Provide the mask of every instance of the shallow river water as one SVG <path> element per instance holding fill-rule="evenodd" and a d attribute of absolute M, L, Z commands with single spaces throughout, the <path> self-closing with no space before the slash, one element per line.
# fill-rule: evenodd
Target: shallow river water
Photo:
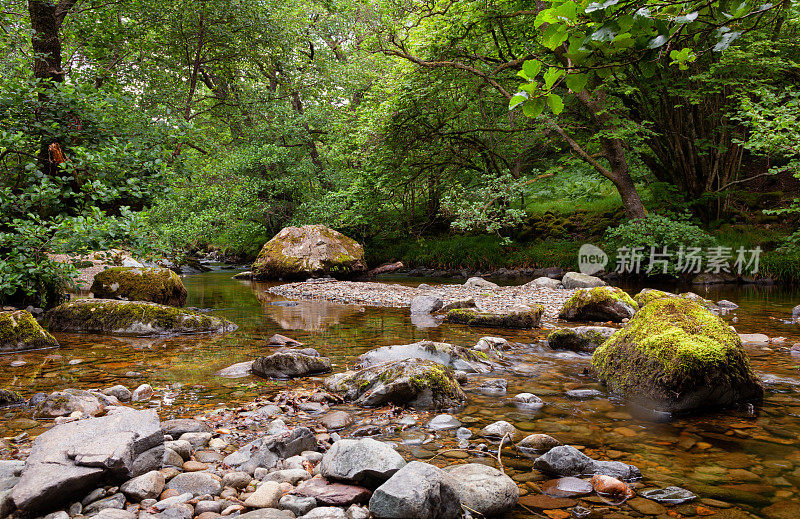
<path fill-rule="evenodd" d="M 547 330 L 517 331 L 468 328 L 457 324 L 419 330 L 411 324 L 407 309 L 344 306 L 306 300 L 292 307 L 274 304 L 280 299 L 265 292 L 269 285 L 231 280 L 232 271 L 216 271 L 184 278 L 189 294 L 187 305 L 207 309 L 240 325 L 239 331 L 227 335 L 148 339 L 119 338 L 93 335 L 57 334 L 61 349 L 0 356 L 0 386 L 19 390 L 23 395 L 71 387 L 85 389 L 106 387 L 120 383 L 132 388 L 143 382 L 151 383 L 164 396 L 157 402 L 162 419 L 189 416 L 225 406 L 236 406 L 290 387 L 319 385 L 319 378 L 280 383 L 252 377 L 225 379 L 212 375 L 221 368 L 271 352 L 265 340 L 275 333 L 288 335 L 332 358 L 335 372 L 346 369 L 359 354 L 376 347 L 428 339 L 472 347 L 482 335 L 500 336 L 527 345 L 505 355 L 506 370 L 472 378 L 466 389 L 486 378 L 505 378 L 508 382 L 508 396 L 486 396 L 467 390 L 469 402 L 454 414 L 472 431 L 497 420 L 508 420 L 524 433 L 548 432 L 565 444 L 580 445 L 593 458 L 624 461 L 640 467 L 646 487 L 676 485 L 695 491 L 721 517 L 731 513 L 730 505 L 762 517 L 781 517 L 774 512 L 800 510 L 800 482 L 800 357 L 793 357 L 787 349 L 800 339 L 800 325 L 784 322 L 800 296 L 785 289 L 748 286 L 696 291 L 712 300 L 729 299 L 741 307 L 725 317 L 742 333 L 763 333 L 771 337 L 785 336 L 787 343 L 746 347 L 755 370 L 765 383 L 767 397 L 759 407 L 660 422 L 606 393 L 595 399 L 571 400 L 564 395 L 567 390 L 581 388 L 604 389 L 585 373 L 591 357 L 551 351 L 539 345 Z M 380 439 L 396 442 L 406 458 L 428 459 L 457 443 L 452 433 L 433 435 L 420 426 L 399 433 L 387 427 Z M 508 473 L 519 483 L 522 494 L 537 495 L 539 486 L 530 475 L 531 460 L 509 447 L 503 451 L 503 462 Z M 33 436 L 42 430 L 24 411 L 0 410 L 0 436 L 13 437 L 26 429 Z M 509 402 L 517 392 L 535 393 L 547 403 L 538 413 L 518 409 Z M 372 419 L 370 410 L 339 406 L 361 418 L 353 427 Z M 436 459 L 442 461 L 472 456 L 466 452 L 444 451 Z M 696 516 L 697 504 L 670 511 L 673 516 Z M 519 507 L 513 517 L 534 517 L 531 512 Z M 629 507 L 620 507 L 616 513 L 642 516 Z M 433 414 L 416 413 L 421 425 Z M 419 284 L 420 279 L 390 281 Z M 25 360 L 24 366 L 11 367 L 11 362 Z"/>

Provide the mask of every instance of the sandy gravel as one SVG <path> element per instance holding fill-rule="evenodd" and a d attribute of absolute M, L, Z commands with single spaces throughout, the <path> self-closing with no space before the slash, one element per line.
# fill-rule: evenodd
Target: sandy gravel
<path fill-rule="evenodd" d="M 505 286 L 494 288 L 477 288 L 458 285 L 433 285 L 429 288 L 419 288 L 396 284 L 369 282 L 337 281 L 307 282 L 290 283 L 269 288 L 269 292 L 289 299 L 326 301 L 344 304 L 353 304 L 384 307 L 409 307 L 413 298 L 420 295 L 438 295 L 446 303 L 473 297 L 479 309 L 490 312 L 502 313 L 520 305 L 542 304 L 545 308 L 544 317 L 549 320 L 556 319 L 559 311 L 565 302 L 576 290 L 552 289 L 543 287 Z"/>

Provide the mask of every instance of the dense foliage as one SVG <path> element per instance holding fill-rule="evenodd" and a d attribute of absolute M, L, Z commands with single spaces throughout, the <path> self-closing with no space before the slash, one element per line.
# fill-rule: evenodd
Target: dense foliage
<path fill-rule="evenodd" d="M 798 147 L 800 37 L 798 2 L 657 2 L 650 0 L 552 0 L 539 5 L 515 0 L 344 1 L 123 0 L 111 3 L 70 0 L 7 0 L 0 15 L 0 302 L 54 304 L 71 270 L 47 260 L 49 254 L 119 247 L 176 258 L 211 249 L 239 258 L 251 258 L 268 238 L 286 224 L 324 223 L 374 245 L 373 262 L 394 259 L 451 266 L 534 265 L 563 262 L 568 254 L 549 255 L 541 239 L 576 243 L 603 235 L 579 220 L 604 222 L 614 214 L 608 240 L 671 246 L 681 240 L 706 241 L 708 231 L 741 223 L 778 226 L 789 236 L 797 229 Z M 791 254 L 800 238 L 796 235 L 785 245 Z M 693 227 L 674 218 L 689 212 Z M 545 230 L 542 222 L 564 221 Z"/>

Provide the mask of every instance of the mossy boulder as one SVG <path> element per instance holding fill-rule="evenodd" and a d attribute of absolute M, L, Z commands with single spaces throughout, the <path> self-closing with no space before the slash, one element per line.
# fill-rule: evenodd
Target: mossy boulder
<path fill-rule="evenodd" d="M 541 305 L 532 305 L 534 306 L 517 309 L 513 309 L 506 313 L 501 314 L 484 312 L 474 309 L 455 309 L 448 311 L 445 318 L 445 322 L 458 324 L 464 324 L 469 326 L 517 329 L 528 329 L 540 327 L 542 315 L 545 308 Z"/>
<path fill-rule="evenodd" d="M 366 270 L 363 247 L 354 240 L 323 225 L 306 225 L 301 227 L 288 227 L 283 229 L 274 237 L 264 245 L 251 269 L 253 279 L 299 279 L 315 276 L 328 275 L 339 278 L 348 278 L 362 273 Z"/>
<path fill-rule="evenodd" d="M 652 409 L 677 413 L 734 405 L 741 402 L 759 400 L 763 395 L 763 388 L 752 370 L 738 334 L 720 318 L 694 302 L 678 298 L 662 298 L 647 304 L 630 321 L 626 327 L 617 332 L 593 353 L 592 364 L 597 375 L 611 390 L 636 403 Z"/>
<path fill-rule="evenodd" d="M 10 312 L 0 312 L 0 352 L 13 352 L 47 348 L 54 348 L 60 346 L 55 338 L 39 324 L 30 312 L 22 310 Z"/>
<path fill-rule="evenodd" d="M 560 311 L 559 318 L 570 321 L 605 321 L 620 322 L 624 319 L 632 317 L 638 308 L 634 300 L 624 291 L 616 287 L 603 286 L 594 288 L 577 290 L 566 302 Z"/>
<path fill-rule="evenodd" d="M 573 328 L 568 328 L 555 330 L 549 334 L 547 338 L 548 344 L 552 349 L 559 350 L 567 350 L 582 353 L 586 353 L 591 354 L 612 335 L 618 330 L 614 328 L 599 326 L 581 326 Z"/>
<path fill-rule="evenodd" d="M 24 401 L 23 397 L 15 391 L 7 389 L 0 389 L 0 407 L 18 404 Z"/>
<path fill-rule="evenodd" d="M 647 304 L 658 299 L 669 298 L 674 298 L 678 297 L 677 294 L 654 289 L 644 288 L 632 298 L 637 304 L 640 309 Z"/>
<path fill-rule="evenodd" d="M 393 361 L 407 359 L 421 359 L 434 361 L 451 369 L 469 372 L 477 372 L 484 373 L 492 370 L 493 366 L 488 360 L 485 353 L 480 352 L 447 343 L 428 341 L 421 341 L 416 343 L 401 345 L 395 345 L 377 348 L 361 355 L 358 359 L 358 367 L 362 368 Z"/>
<path fill-rule="evenodd" d="M 402 405 L 423 409 L 432 408 L 447 408 L 459 406 L 465 402 L 466 396 L 454 376 L 452 370 L 434 361 L 418 359 L 407 359 L 379 364 L 354 371 L 349 371 L 333 375 L 324 381 L 325 386 L 328 390 L 337 393 L 345 399 L 359 405 L 371 407 L 389 404 Z"/>
<path fill-rule="evenodd" d="M 182 307 L 186 303 L 187 291 L 179 276 L 171 270 L 163 268 L 111 267 L 95 275 L 94 280 L 90 290 L 96 298 L 154 302 L 159 304 Z"/>
<path fill-rule="evenodd" d="M 63 304 L 45 313 L 45 324 L 51 331 L 74 332 L 103 333 L 112 335 L 135 336 L 149 336 L 206 333 L 221 333 L 237 330 L 237 325 L 223 318 L 155 303 L 99 299 L 76 299 Z"/>

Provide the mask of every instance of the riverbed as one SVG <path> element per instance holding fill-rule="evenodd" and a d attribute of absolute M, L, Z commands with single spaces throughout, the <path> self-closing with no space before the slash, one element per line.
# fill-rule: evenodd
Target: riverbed
<path fill-rule="evenodd" d="M 766 384 L 766 398 L 761 406 L 662 422 L 608 394 L 586 372 L 591 357 L 551 351 L 540 344 L 548 330 L 523 331 L 479 329 L 447 324 L 434 328 L 416 328 L 409 319 L 408 309 L 334 304 L 321 301 L 290 302 L 266 291 L 274 285 L 232 280 L 232 271 L 220 270 L 183 278 L 190 295 L 186 305 L 205 309 L 239 324 L 239 331 L 227 335 L 145 339 L 56 333 L 61 349 L 0 356 L 0 384 L 27 395 L 71 387 L 85 389 L 123 384 L 131 388 L 145 382 L 157 389 L 157 397 L 148 405 L 158 408 L 162 419 L 193 416 L 222 407 L 235 407 L 286 389 L 319 385 L 321 378 L 285 382 L 269 381 L 250 376 L 232 380 L 213 376 L 218 369 L 273 352 L 266 340 L 275 333 L 291 336 L 331 358 L 335 371 L 343 371 L 360 354 L 379 346 L 432 340 L 472 347 L 481 336 L 499 336 L 523 345 L 504 355 L 505 370 L 469 379 L 467 406 L 452 413 L 473 431 L 496 420 L 508 420 L 524 433 L 539 432 L 550 434 L 566 444 L 582 446 L 590 457 L 623 461 L 640 467 L 646 487 L 676 485 L 695 491 L 714 512 L 734 506 L 767 518 L 761 511 L 770 505 L 800 500 L 800 359 L 787 351 L 800 337 L 800 326 L 786 321 L 799 298 L 796 292 L 775 287 L 727 286 L 695 291 L 712 300 L 728 299 L 741 306 L 724 317 L 742 333 L 759 333 L 786 338 L 786 342 L 747 346 L 754 369 Z M 428 459 L 457 442 L 450 432 L 434 436 L 420 425 L 399 432 L 387 426 L 379 439 L 395 442 L 406 458 Z M 46 422 L 32 421 L 29 413 L 7 408 L 0 416 L 0 436 L 41 433 Z M 532 460 L 509 448 L 502 455 L 507 472 L 517 481 L 523 494 L 537 495 L 537 483 L 528 477 Z M 503 377 L 509 382 L 507 396 L 486 396 L 469 390 L 484 379 Z M 524 411 L 513 406 L 510 399 L 518 392 L 535 393 L 547 403 L 540 411 Z M 602 396 L 584 400 L 569 399 L 564 392 L 578 388 L 599 389 Z M 357 417 L 356 423 L 341 435 L 372 419 L 372 411 L 337 405 Z M 442 280 L 391 278 L 388 282 L 410 286 Z M 451 451 L 436 458 L 442 460 L 470 455 Z M 414 413 L 423 425 L 434 413 Z M 534 517 L 520 507 L 514 517 Z M 619 511 L 636 517 L 639 513 L 625 507 Z M 634 293 L 641 287 L 625 287 Z"/>

